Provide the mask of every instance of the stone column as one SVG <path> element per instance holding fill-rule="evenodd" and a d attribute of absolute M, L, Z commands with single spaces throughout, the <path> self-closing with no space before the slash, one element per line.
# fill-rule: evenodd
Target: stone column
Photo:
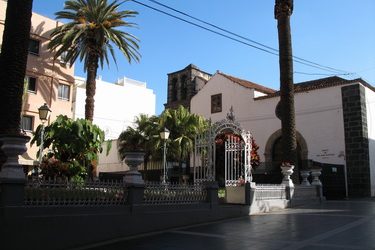
<path fill-rule="evenodd" d="M 0 198 L 1 196 L 0 205 L 1 207 L 10 206 L 22 206 L 24 203 L 24 195 L 25 175 L 22 166 L 18 162 L 18 156 L 22 154 L 27 151 L 26 144 L 31 137 L 21 135 L 17 135 L 13 136 L 9 135 L 0 135 L 0 141 L 1 149 L 6 157 L 5 161 L 1 167 L 0 176 L 0 183 L 1 187 Z"/>
<path fill-rule="evenodd" d="M 124 184 L 127 191 L 128 192 L 127 203 L 133 207 L 136 205 L 139 205 L 143 203 L 144 189 L 145 184 L 141 174 L 138 170 L 138 166 L 144 161 L 144 157 L 145 153 L 143 152 L 126 152 L 124 161 L 128 165 L 129 169 L 125 174 L 124 179 Z"/>
<path fill-rule="evenodd" d="M 287 200 L 291 200 L 294 194 L 294 184 L 291 178 L 290 177 L 293 173 L 294 165 L 284 165 L 284 163 L 281 167 L 282 171 L 282 173 L 284 176 L 284 177 L 281 184 L 284 184 L 286 187 L 286 198 Z"/>
<path fill-rule="evenodd" d="M 126 152 L 124 162 L 125 160 L 125 162 L 129 168 L 129 169 L 125 174 L 124 178 L 124 182 L 128 185 L 136 184 L 137 185 L 144 185 L 144 181 L 141 174 L 138 170 L 138 166 L 142 163 L 144 162 L 144 157 L 145 153 L 143 152 Z"/>
<path fill-rule="evenodd" d="M 215 181 L 213 182 L 208 182 L 205 187 L 207 191 L 207 202 L 209 202 L 211 206 L 212 207 L 216 205 L 218 205 L 218 189 L 219 187 L 217 182 Z"/>
<path fill-rule="evenodd" d="M 290 187 L 294 187 L 294 185 L 290 177 L 293 173 L 294 166 L 292 165 L 288 166 L 281 166 L 281 171 L 284 177 L 283 176 L 282 184 L 286 184 L 285 185 Z"/>
<path fill-rule="evenodd" d="M 310 170 L 302 170 L 301 169 L 300 174 L 302 178 L 301 186 L 311 186 L 311 185 L 307 178 L 310 176 Z"/>
<path fill-rule="evenodd" d="M 311 185 L 316 187 L 317 197 L 319 197 L 321 201 L 323 197 L 322 188 L 322 184 L 319 178 L 319 177 L 321 174 L 321 168 L 316 168 L 311 170 L 311 174 L 313 178 Z"/>
<path fill-rule="evenodd" d="M 371 116 L 367 117 L 366 90 L 361 84 L 356 84 L 352 85 L 341 87 L 342 95 L 343 112 L 344 124 L 345 138 L 346 180 L 348 196 L 351 197 L 371 197 L 371 170 L 370 155 L 371 155 L 369 135 L 368 119 L 375 119 Z"/>
<path fill-rule="evenodd" d="M 317 169 L 312 169 L 311 172 L 311 174 L 313 178 L 311 185 L 318 186 L 322 186 L 322 184 L 319 178 L 319 177 L 321 174 L 321 169 L 319 168 L 315 168 Z"/>

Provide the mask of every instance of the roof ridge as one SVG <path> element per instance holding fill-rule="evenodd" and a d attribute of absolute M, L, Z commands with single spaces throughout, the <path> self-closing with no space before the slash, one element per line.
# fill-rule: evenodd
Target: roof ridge
<path fill-rule="evenodd" d="M 297 93 L 314 90 L 343 85 L 359 82 L 370 89 L 375 92 L 375 88 L 365 81 L 363 79 L 359 78 L 351 80 L 345 79 L 338 76 L 332 76 L 330 77 L 322 78 L 314 80 L 307 81 L 294 84 L 294 92 Z M 280 95 L 280 90 L 277 91 L 266 96 L 258 97 L 255 99 L 265 99 L 275 97 Z"/>
<path fill-rule="evenodd" d="M 269 94 L 276 92 L 276 90 L 272 89 L 262 85 L 243 79 L 230 75 L 224 73 L 220 71 L 217 71 L 216 74 L 219 74 L 236 83 L 244 87 L 249 88 L 253 88 L 259 91 Z"/>

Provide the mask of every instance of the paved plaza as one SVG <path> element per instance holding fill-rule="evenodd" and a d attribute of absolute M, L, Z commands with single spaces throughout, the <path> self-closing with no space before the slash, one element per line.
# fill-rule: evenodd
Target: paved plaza
<path fill-rule="evenodd" d="M 289 250 L 298 249 L 308 250 L 313 249 L 330 249 L 334 250 L 343 249 L 375 249 L 375 200 L 369 199 L 367 200 L 337 201 L 327 201 L 322 204 L 295 208 L 269 214 L 256 215 L 217 222 L 169 230 L 130 238 L 118 239 L 98 245 L 79 249 L 104 250 L 151 250 L 155 249 L 172 250 L 176 249 L 187 250 L 204 250 L 211 249 L 215 250 L 244 249 L 285 249 Z"/>

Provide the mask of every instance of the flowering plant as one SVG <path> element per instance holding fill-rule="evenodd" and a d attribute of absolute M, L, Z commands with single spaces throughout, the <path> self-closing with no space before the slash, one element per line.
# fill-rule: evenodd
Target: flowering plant
<path fill-rule="evenodd" d="M 282 161 L 281 166 L 282 167 L 291 167 L 293 164 L 289 161 Z"/>
<path fill-rule="evenodd" d="M 237 183 L 238 186 L 244 186 L 245 184 L 245 179 L 241 176 L 240 176 Z"/>

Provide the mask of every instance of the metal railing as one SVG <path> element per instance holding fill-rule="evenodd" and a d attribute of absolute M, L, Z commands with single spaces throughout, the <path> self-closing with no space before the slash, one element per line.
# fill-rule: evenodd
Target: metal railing
<path fill-rule="evenodd" d="M 118 182 L 113 181 L 107 182 L 92 181 L 88 182 L 57 181 L 54 180 L 36 180 L 32 181 L 27 181 L 25 188 L 25 205 L 32 206 L 85 206 L 108 205 L 122 205 L 126 203 L 128 193 L 122 181 Z"/>
<path fill-rule="evenodd" d="M 174 184 L 150 183 L 146 183 L 144 191 L 144 204 L 150 205 L 167 204 L 191 204 L 205 202 L 207 201 L 207 192 L 204 186 L 199 184 L 189 185 Z"/>
<path fill-rule="evenodd" d="M 282 184 L 258 184 L 256 185 L 255 194 L 255 199 L 257 200 L 261 200 L 280 199 L 286 199 L 286 186 Z"/>

